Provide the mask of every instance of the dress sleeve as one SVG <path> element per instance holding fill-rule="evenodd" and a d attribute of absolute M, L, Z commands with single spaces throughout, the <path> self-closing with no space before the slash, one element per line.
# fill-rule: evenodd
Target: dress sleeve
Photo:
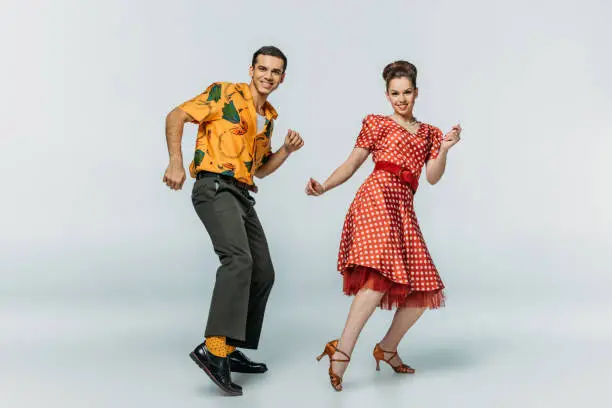
<path fill-rule="evenodd" d="M 430 160 L 436 159 L 438 157 L 442 141 L 444 136 L 442 131 L 439 128 L 431 126 L 430 130 L 431 146 L 426 159 L 426 162 Z"/>
<path fill-rule="evenodd" d="M 364 148 L 370 151 L 376 150 L 376 145 L 380 138 L 381 130 L 379 125 L 373 115 L 368 115 L 363 119 L 362 124 L 362 128 L 357 138 L 356 142 L 355 147 Z"/>
<path fill-rule="evenodd" d="M 213 120 L 220 114 L 223 104 L 225 96 L 224 84 L 220 83 L 213 83 L 201 94 L 180 105 L 179 108 L 189 114 L 193 118 L 195 123 L 201 123 Z"/>

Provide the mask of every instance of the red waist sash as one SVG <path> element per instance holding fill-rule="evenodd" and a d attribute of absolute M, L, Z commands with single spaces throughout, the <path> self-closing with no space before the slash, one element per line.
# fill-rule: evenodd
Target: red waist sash
<path fill-rule="evenodd" d="M 390 162 L 380 161 L 376 163 L 374 171 L 379 170 L 388 172 L 393 174 L 399 177 L 403 184 L 407 184 L 411 187 L 413 194 L 417 191 L 418 185 L 418 179 L 409 170 L 398 165 Z"/>

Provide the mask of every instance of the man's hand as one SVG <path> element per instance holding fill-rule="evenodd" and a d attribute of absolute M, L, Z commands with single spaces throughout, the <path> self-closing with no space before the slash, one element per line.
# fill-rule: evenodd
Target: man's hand
<path fill-rule="evenodd" d="M 183 166 L 181 162 L 177 161 L 170 161 L 170 163 L 166 170 L 163 178 L 163 182 L 167 185 L 173 190 L 181 190 L 186 178 L 186 174 Z"/>
<path fill-rule="evenodd" d="M 286 152 L 292 153 L 300 149 L 305 144 L 299 133 L 289 129 L 287 133 L 283 147 L 288 151 Z"/>

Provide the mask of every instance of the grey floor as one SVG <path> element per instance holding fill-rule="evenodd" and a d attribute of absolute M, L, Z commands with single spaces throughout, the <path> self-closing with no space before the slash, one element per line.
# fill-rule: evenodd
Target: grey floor
<path fill-rule="evenodd" d="M 296 287 L 282 279 L 272 296 L 260 350 L 249 354 L 255 359 L 266 361 L 271 369 L 265 375 L 236 375 L 234 379 L 245 387 L 245 395 L 237 398 L 223 397 L 187 356 L 200 339 L 208 298 L 190 289 L 183 297 L 159 287 L 149 287 L 122 293 L 103 290 L 46 295 L 3 297 L 3 306 L 0 310 L 1 332 L 0 398 L 2 407 L 177 407 L 232 406 L 267 407 L 296 406 L 373 406 L 377 404 L 402 404 L 418 407 L 571 407 L 610 403 L 608 389 L 612 375 L 612 323 L 609 317 L 612 305 L 604 293 L 584 296 L 559 289 L 547 292 L 534 289 L 517 297 L 511 292 L 480 291 L 479 297 L 455 290 L 446 309 L 427 313 L 410 332 L 400 348 L 401 356 L 419 371 L 413 376 L 394 375 L 387 367 L 376 373 L 370 350 L 387 326 L 392 314 L 381 310 L 375 313 L 362 334 L 345 377 L 345 391 L 336 394 L 327 383 L 326 363 L 314 361 L 324 344 L 340 331 L 350 300 L 341 296 L 331 278 L 323 288 L 307 282 Z"/>

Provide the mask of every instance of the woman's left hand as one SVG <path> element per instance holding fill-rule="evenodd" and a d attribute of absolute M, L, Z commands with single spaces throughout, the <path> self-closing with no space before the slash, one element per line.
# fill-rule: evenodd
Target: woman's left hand
<path fill-rule="evenodd" d="M 445 135 L 443 139 L 441 144 L 441 148 L 448 151 L 450 148 L 460 141 L 460 135 L 462 130 L 461 126 L 458 124 L 454 126 L 453 126 L 452 130 Z"/>

